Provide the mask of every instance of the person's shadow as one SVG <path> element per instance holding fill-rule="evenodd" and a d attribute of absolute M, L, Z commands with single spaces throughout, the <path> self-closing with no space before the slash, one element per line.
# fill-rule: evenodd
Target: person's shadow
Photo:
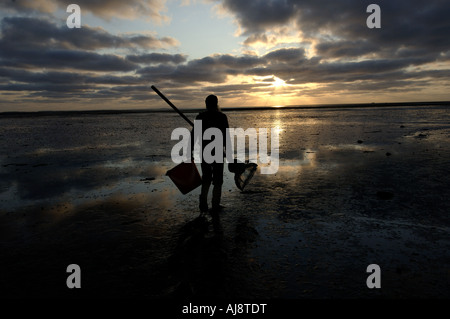
<path fill-rule="evenodd" d="M 224 288 L 224 284 L 226 279 L 227 263 L 228 258 L 223 239 L 223 232 L 219 214 L 211 214 L 211 218 L 201 215 L 193 220 L 188 222 L 179 229 L 177 236 L 177 243 L 172 255 L 169 258 L 169 271 L 171 274 L 171 281 L 169 289 L 165 294 L 167 298 L 185 299 L 189 299 L 193 297 L 223 297 L 225 293 Z"/>

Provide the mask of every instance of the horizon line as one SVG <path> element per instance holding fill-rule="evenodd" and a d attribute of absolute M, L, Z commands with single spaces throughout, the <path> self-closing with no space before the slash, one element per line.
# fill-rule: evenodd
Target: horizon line
<path fill-rule="evenodd" d="M 235 111 L 258 110 L 305 109 L 343 108 L 374 107 L 407 106 L 424 106 L 431 105 L 435 106 L 440 105 L 450 105 L 450 101 L 423 101 L 421 102 L 382 102 L 360 103 L 321 104 L 289 105 L 263 106 L 228 107 L 220 107 L 220 111 Z M 141 113 L 164 112 L 174 112 L 169 108 L 149 108 L 145 109 L 99 109 L 87 110 L 89 109 L 81 110 L 48 110 L 26 111 L 8 111 L 0 112 L 0 115 L 23 115 L 27 114 L 42 115 L 49 115 L 59 113 L 86 113 L 99 114 L 106 113 L 104 114 L 125 113 Z M 184 112 L 189 113 L 202 111 L 205 108 L 178 108 Z"/>

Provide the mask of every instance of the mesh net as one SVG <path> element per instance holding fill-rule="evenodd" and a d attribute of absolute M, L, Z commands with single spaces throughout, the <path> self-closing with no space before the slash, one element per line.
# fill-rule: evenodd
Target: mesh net
<path fill-rule="evenodd" d="M 257 164 L 248 162 L 244 163 L 236 162 L 232 163 L 228 164 L 229 171 L 235 174 L 234 178 L 236 186 L 242 191 L 244 190 L 245 186 L 249 183 L 257 169 Z"/>

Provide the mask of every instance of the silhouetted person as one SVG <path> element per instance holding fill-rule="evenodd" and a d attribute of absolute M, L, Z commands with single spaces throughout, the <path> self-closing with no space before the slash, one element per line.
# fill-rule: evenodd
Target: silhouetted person
<path fill-rule="evenodd" d="M 202 155 L 201 169 L 202 169 L 202 179 L 201 194 L 199 200 L 200 211 L 203 213 L 208 211 L 208 194 L 211 183 L 213 184 L 212 199 L 212 212 L 217 213 L 220 209 L 221 194 L 222 190 L 224 165 L 223 154 L 221 164 L 215 161 L 212 163 L 206 163 Z M 199 113 L 195 120 L 202 120 L 202 138 L 205 131 L 209 128 L 217 128 L 221 130 L 223 139 L 222 140 L 222 144 L 223 146 L 220 152 L 224 151 L 226 143 L 226 130 L 229 126 L 227 116 L 219 110 L 218 99 L 216 95 L 210 95 L 205 99 L 206 111 Z M 194 134 L 191 133 L 191 150 L 192 152 L 196 141 L 195 140 Z M 212 140 L 202 140 L 202 154 L 204 149 Z M 212 155 L 216 155 L 213 152 Z"/>

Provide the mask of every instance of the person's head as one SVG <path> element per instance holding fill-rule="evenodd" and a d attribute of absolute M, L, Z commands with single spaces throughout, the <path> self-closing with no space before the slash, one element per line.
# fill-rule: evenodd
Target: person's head
<path fill-rule="evenodd" d="M 217 96 L 213 95 L 208 95 L 205 101 L 205 102 L 207 110 L 211 111 L 215 111 L 219 110 L 218 101 L 218 100 Z"/>

